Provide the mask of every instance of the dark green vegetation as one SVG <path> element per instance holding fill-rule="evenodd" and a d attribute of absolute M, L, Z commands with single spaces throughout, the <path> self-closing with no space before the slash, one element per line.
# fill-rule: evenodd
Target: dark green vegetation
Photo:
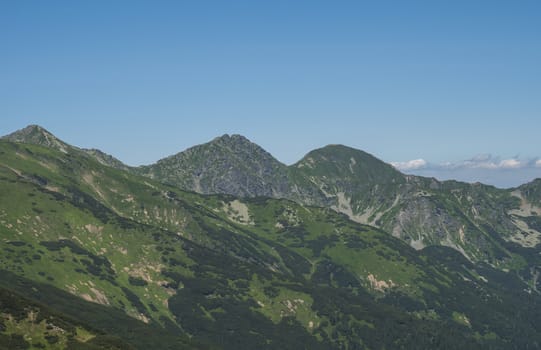
<path fill-rule="evenodd" d="M 177 336 L 156 325 L 146 325 L 128 316 L 121 310 L 110 308 L 85 301 L 73 295 L 48 284 L 33 281 L 4 270 L 0 272 L 0 304 L 3 315 L 1 322 L 4 333 L 0 335 L 0 349 L 27 349 L 31 344 L 34 348 L 73 349 L 136 349 L 132 344 L 148 349 L 153 348 L 168 349 L 196 347 L 185 337 Z M 21 344 L 15 345 L 12 339 L 18 339 Z"/>
<path fill-rule="evenodd" d="M 524 218 L 533 229 L 540 224 L 535 214 L 524 215 L 526 208 L 535 210 L 535 182 L 524 194 L 503 192 L 490 187 L 438 182 L 438 189 L 418 195 L 443 213 L 466 224 L 463 233 L 483 258 L 469 260 L 454 249 L 434 245 L 418 251 L 381 228 L 360 224 L 331 209 L 298 204 L 289 200 L 258 197 L 241 199 L 228 195 L 202 195 L 186 191 L 104 164 L 91 153 L 62 143 L 46 133 L 47 147 L 0 140 L 0 348 L 91 349 L 206 349 L 471 349 L 535 349 L 541 347 L 541 300 L 538 289 L 539 247 L 516 244 L 498 229 L 507 222 L 487 216 L 498 211 L 513 219 Z M 410 181 L 431 183 L 431 179 L 409 179 L 387 166 L 375 163 L 365 166 L 358 157 L 353 171 L 369 181 L 407 186 Z M 447 193 L 470 196 L 479 218 L 472 221 Z M 348 186 L 378 193 L 353 176 L 332 186 Z M 359 151 L 334 146 L 321 155 L 328 159 L 337 151 L 347 160 Z M 314 178 L 319 172 L 341 173 L 339 159 L 331 169 L 312 168 Z M 367 154 L 365 161 L 378 161 Z"/>

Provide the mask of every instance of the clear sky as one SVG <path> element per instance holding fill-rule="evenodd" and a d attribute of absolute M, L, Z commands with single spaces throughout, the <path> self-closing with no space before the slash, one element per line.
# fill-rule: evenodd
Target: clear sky
<path fill-rule="evenodd" d="M 408 171 L 455 169 L 486 154 L 497 167 L 476 167 L 484 171 L 505 168 L 512 181 L 496 183 L 502 187 L 518 181 L 513 172 L 524 167 L 503 167 L 509 159 L 522 162 L 532 175 L 541 177 L 541 167 L 534 167 L 541 154 L 541 1 L 457 1 L 316 1 L 207 1 L 203 0 L 181 1 L 0 1 L 0 134 L 5 134 L 30 124 L 40 124 L 62 139 L 77 146 L 98 148 L 131 165 L 146 164 L 228 132 L 243 134 L 286 163 L 293 163 L 310 150 L 331 143 L 345 144 L 369 152 Z M 406 162 L 420 158 L 426 163 L 416 169 Z"/>

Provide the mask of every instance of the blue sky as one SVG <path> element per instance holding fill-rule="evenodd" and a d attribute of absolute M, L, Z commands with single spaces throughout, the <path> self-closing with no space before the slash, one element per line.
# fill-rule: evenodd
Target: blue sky
<path fill-rule="evenodd" d="M 157 1 L 116 1 L 0 1 L 0 134 L 5 134 L 30 124 L 40 124 L 64 140 L 75 145 L 101 149 L 132 165 L 147 164 L 224 133 L 242 133 L 287 164 L 295 162 L 311 149 L 332 143 L 341 143 L 369 152 L 390 163 L 422 159 L 426 165 L 404 171 L 434 171 L 439 178 L 454 173 L 461 167 L 473 173 L 471 181 L 488 178 L 480 173 L 504 174 L 506 180 L 488 180 L 500 186 L 512 185 L 526 178 L 541 177 L 541 169 L 534 166 L 541 155 L 541 2 L 537 1 Z M 487 154 L 495 165 L 509 164 L 505 160 L 518 160 L 521 167 L 474 167 L 467 161 Z"/>

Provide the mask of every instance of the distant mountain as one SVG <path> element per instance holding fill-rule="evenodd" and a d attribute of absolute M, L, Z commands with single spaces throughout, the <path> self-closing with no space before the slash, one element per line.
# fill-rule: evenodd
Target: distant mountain
<path fill-rule="evenodd" d="M 315 186 L 308 181 L 302 186 L 297 186 L 293 175 L 288 167 L 277 160 L 269 153 L 259 146 L 240 135 L 223 135 L 205 144 L 195 146 L 184 151 L 160 160 L 154 164 L 133 169 L 134 172 L 183 189 L 205 194 L 229 194 L 241 197 L 258 197 L 287 198 L 310 204 L 317 205 L 329 203 L 323 193 Z"/>
<path fill-rule="evenodd" d="M 372 155 L 362 151 L 341 145 L 329 145 L 327 146 L 310 152 L 292 167 L 297 169 L 301 169 L 304 175 L 312 178 L 326 178 L 331 180 L 323 186 L 333 186 L 333 183 L 340 187 L 349 187 L 353 188 L 367 186 L 373 186 L 378 184 L 397 183 L 405 183 L 405 176 L 390 165 L 381 161 Z"/>
<path fill-rule="evenodd" d="M 241 197 L 257 197 L 261 196 L 290 199 L 303 204 L 328 207 L 345 214 L 354 221 L 379 227 L 404 240 L 417 249 L 433 245 L 451 246 L 473 261 L 486 261 L 504 267 L 516 260 L 514 253 L 505 247 L 505 242 L 515 242 L 525 247 L 536 246 L 541 240 L 541 229 L 531 223 L 530 215 L 517 215 L 520 206 L 530 205 L 531 197 L 520 198 L 521 189 L 511 190 L 502 190 L 479 184 L 469 184 L 452 181 L 439 182 L 435 179 L 402 174 L 390 165 L 365 152 L 340 145 L 330 145 L 310 152 L 300 161 L 290 166 L 285 166 L 260 147 L 239 135 L 225 135 L 205 144 L 196 146 L 151 165 L 133 169 L 137 173 L 188 190 L 204 194 L 228 194 Z"/>
<path fill-rule="evenodd" d="M 287 175 L 287 167 L 278 161 L 262 148 L 240 135 L 223 135 L 206 144 L 195 146 L 184 151 L 163 159 L 152 165 L 139 167 L 137 172 L 148 177 L 186 189 L 205 194 L 216 193 L 226 193 L 244 197 L 266 196 L 271 197 L 283 197 L 291 192 Z"/>
<path fill-rule="evenodd" d="M 485 261 L 505 269 L 516 260 L 516 255 L 507 246 L 509 241 L 524 247 L 536 247 L 541 241 L 541 229 L 535 216 L 540 213 L 539 180 L 515 189 L 504 190 L 480 184 L 469 184 L 453 181 L 439 181 L 435 179 L 403 174 L 390 165 L 365 152 L 341 145 L 330 145 L 310 152 L 298 162 L 290 166 L 284 165 L 259 146 L 240 135 L 224 135 L 204 144 L 195 146 L 150 165 L 133 168 L 127 166 L 115 158 L 98 150 L 81 149 L 67 144 L 39 126 L 33 125 L 4 137 L 11 141 L 36 144 L 66 152 L 83 153 L 110 167 L 124 170 L 187 190 L 203 194 L 227 194 L 244 198 L 266 197 L 289 199 L 305 205 L 328 207 L 345 214 L 354 221 L 378 227 L 403 240 L 416 249 L 434 245 L 449 246 L 459 251 L 472 261 Z"/>
<path fill-rule="evenodd" d="M 426 220 L 445 227 L 451 219 L 472 225 L 464 229 L 466 243 L 491 259 L 472 262 L 454 250 L 436 245 L 415 250 L 383 229 L 360 224 L 329 208 L 312 206 L 285 199 L 238 197 L 224 194 L 206 195 L 184 191 L 150 178 L 105 165 L 74 147 L 62 149 L 0 139 L 0 342 L 0 348 L 85 349 L 350 349 L 537 349 L 541 343 L 541 298 L 538 279 L 541 254 L 538 246 L 523 247 L 493 229 L 509 220 L 529 220 L 535 208 L 536 184 L 507 193 L 485 186 L 470 186 L 405 176 L 368 154 L 341 146 L 324 147 L 288 169 L 286 178 L 298 186 L 317 189 L 325 199 L 340 201 L 342 191 L 353 212 L 362 199 L 377 195 L 368 206 L 397 201 L 392 210 L 404 211 L 411 205 L 392 195 L 408 196 L 428 216 Z M 463 216 L 467 206 L 477 217 L 475 222 Z M 379 218 L 383 224 L 395 216 L 386 212 Z M 257 168 L 261 161 L 240 162 Z M 474 231 L 486 240 L 471 238 Z M 412 206 L 412 217 L 418 215 Z"/>
<path fill-rule="evenodd" d="M 29 125 L 29 126 L 2 137 L 4 139 L 9 141 L 16 142 L 32 144 L 38 145 L 50 148 L 66 153 L 71 149 L 75 149 L 75 147 L 71 146 L 64 142 L 59 139 L 51 133 L 42 127 L 37 125 Z"/>
<path fill-rule="evenodd" d="M 131 168 L 112 156 L 97 149 L 83 149 L 68 144 L 55 136 L 44 128 L 38 125 L 30 125 L 0 138 L 8 141 L 38 145 L 54 149 L 64 153 L 73 152 L 82 152 L 92 157 L 101 163 L 105 165 L 119 169 L 127 170 Z"/>

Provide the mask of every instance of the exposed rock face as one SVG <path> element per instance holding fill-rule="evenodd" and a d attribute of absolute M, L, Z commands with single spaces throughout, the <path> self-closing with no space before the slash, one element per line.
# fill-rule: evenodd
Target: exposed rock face
<path fill-rule="evenodd" d="M 204 194 L 224 193 L 242 197 L 256 197 L 261 196 L 277 198 L 310 198 L 317 194 L 317 189 L 310 187 L 299 187 L 290 180 L 290 172 L 288 167 L 277 160 L 270 154 L 241 135 L 223 135 L 206 144 L 196 146 L 179 153 L 163 159 L 152 165 L 140 167 L 134 170 L 140 174 L 189 190 Z"/>

